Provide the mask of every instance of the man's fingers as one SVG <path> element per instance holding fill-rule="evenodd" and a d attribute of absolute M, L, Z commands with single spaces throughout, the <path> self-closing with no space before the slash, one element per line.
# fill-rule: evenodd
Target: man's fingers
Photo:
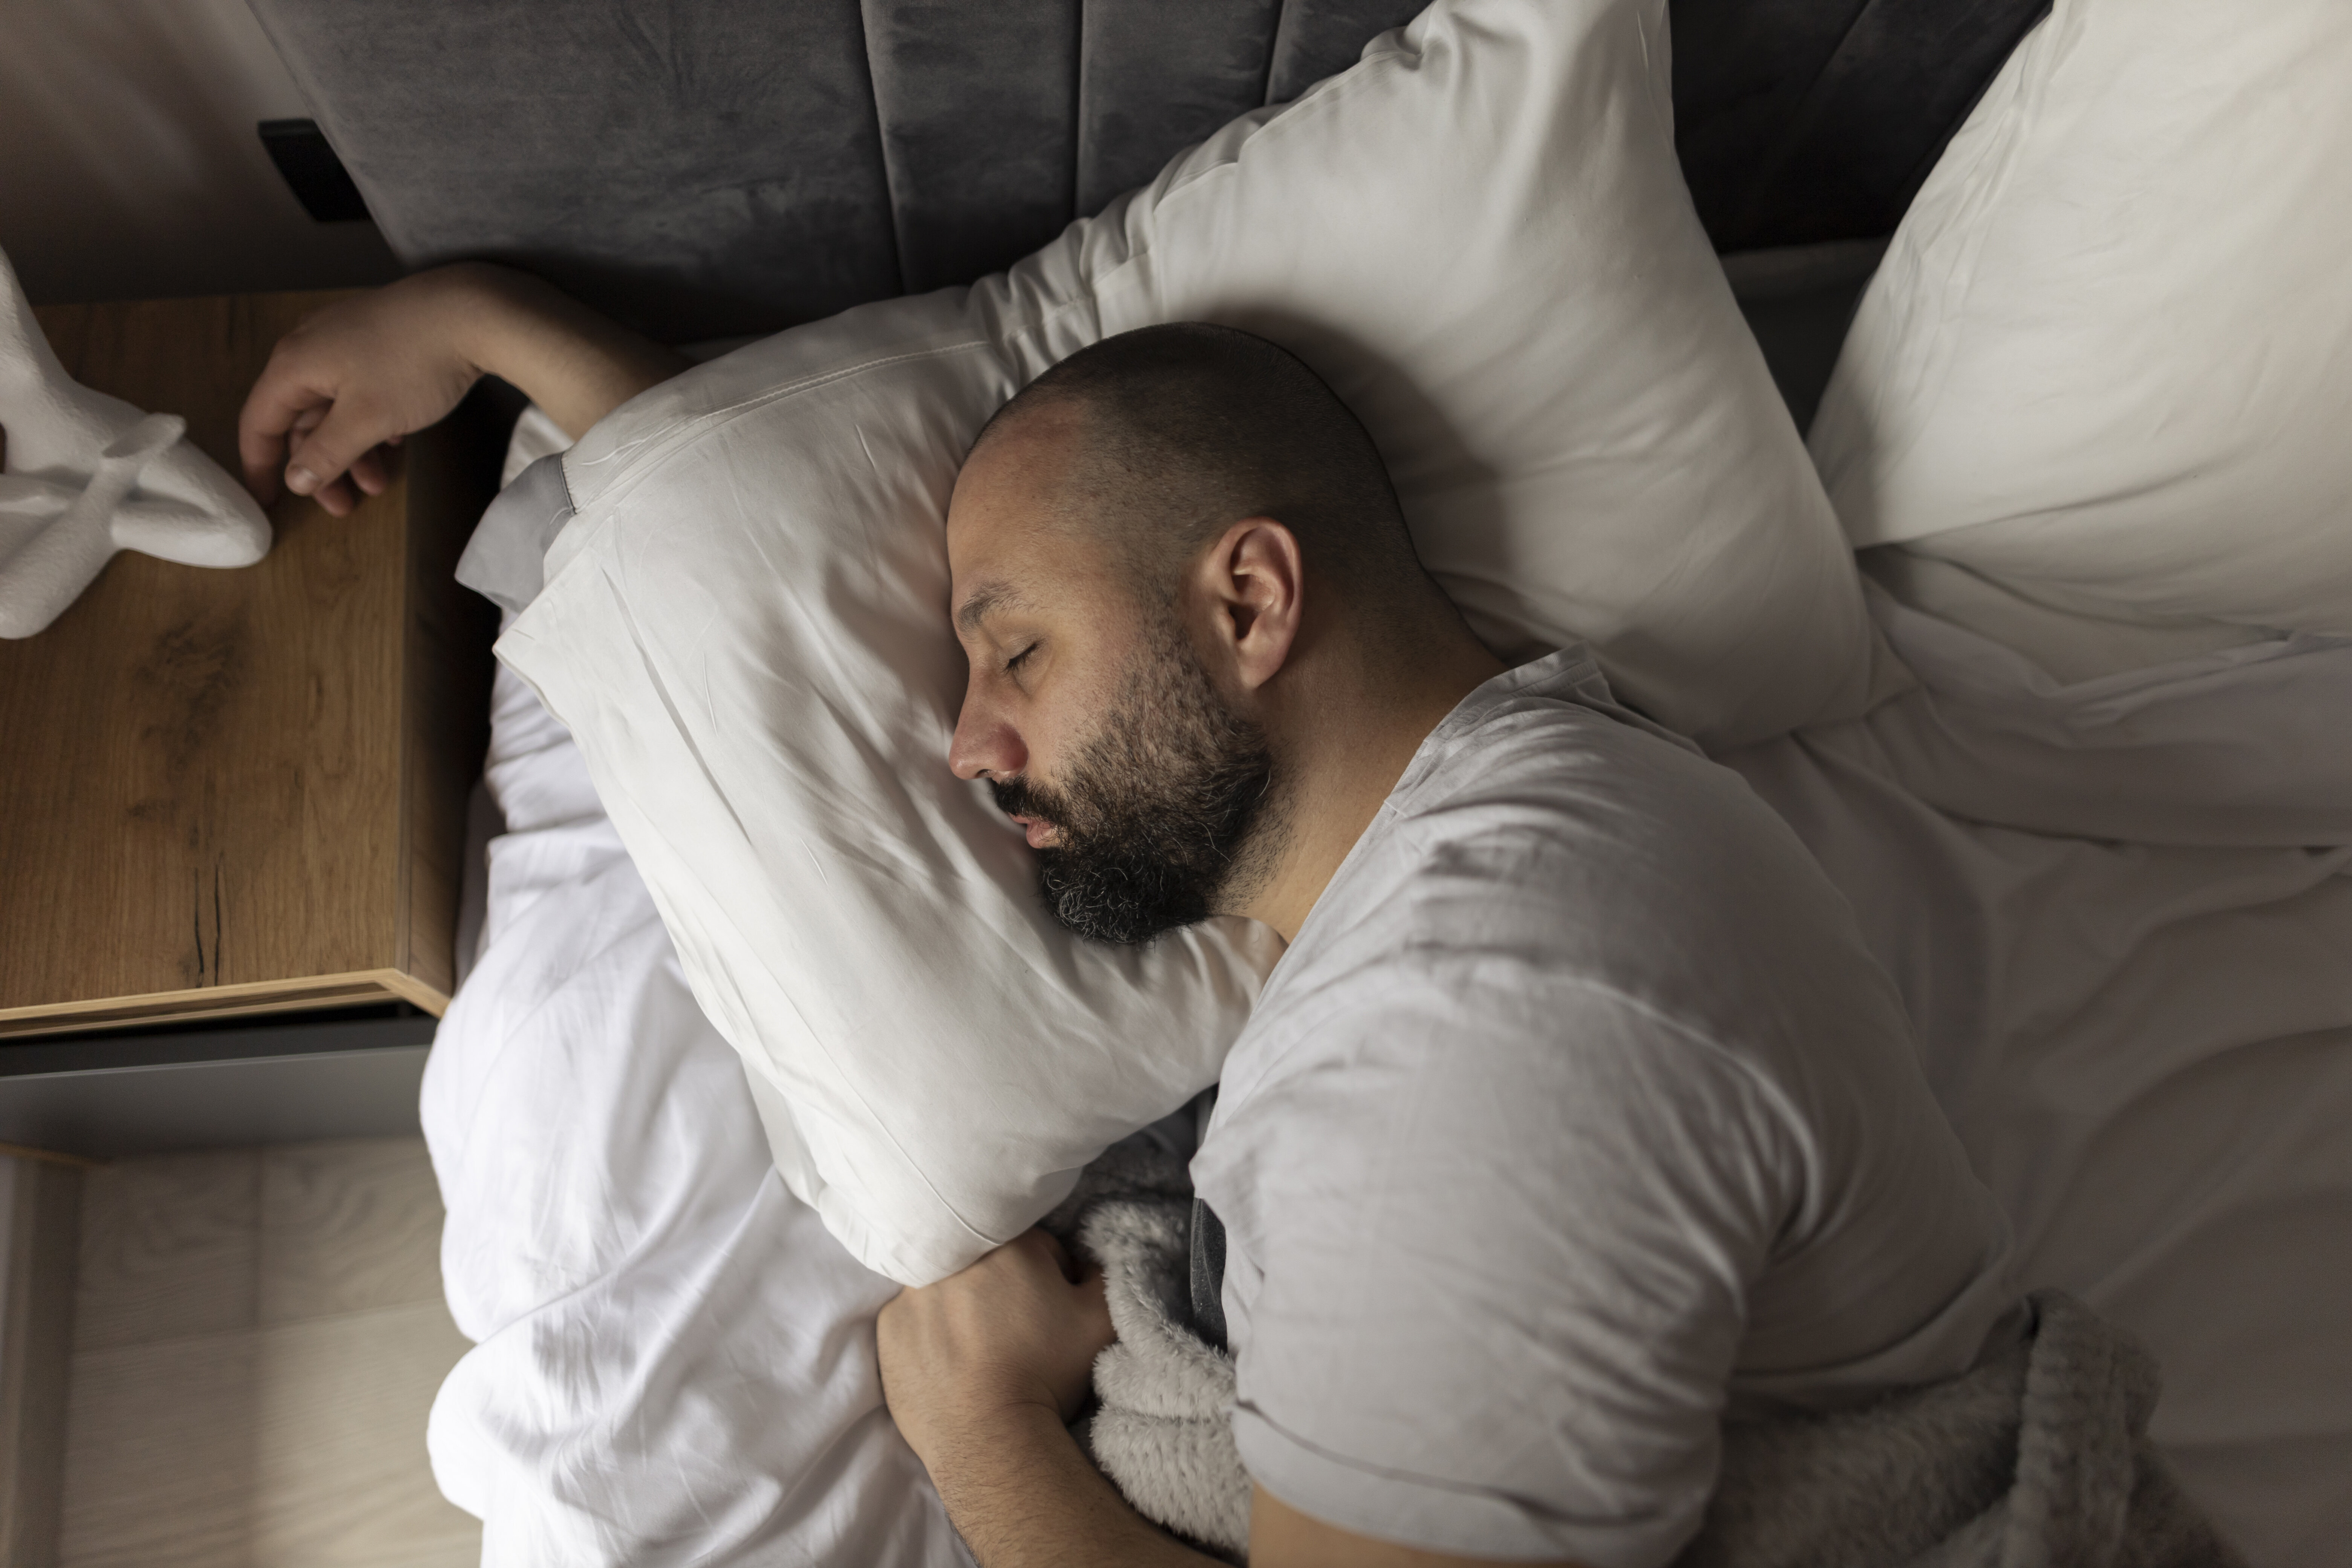
<path fill-rule="evenodd" d="M 381 494 L 387 484 L 381 447 L 361 454 L 343 476 L 315 488 L 310 498 L 331 515 L 341 518 L 350 515 L 364 495 Z M 299 416 L 289 437 L 289 464 L 302 464 L 310 435 L 325 418 L 325 410 L 310 410 Z"/>
<path fill-rule="evenodd" d="M 352 491 L 348 475 L 316 489 L 311 499 L 332 516 L 341 518 L 349 516 L 358 504 L 360 498 Z"/>
<path fill-rule="evenodd" d="M 332 404 L 315 428 L 301 436 L 289 455 L 285 472 L 285 485 L 297 494 L 315 496 L 343 476 L 352 463 L 393 432 L 366 408 L 354 406 L 347 397 Z"/>
<path fill-rule="evenodd" d="M 1077 1268 L 1067 1250 L 1059 1239 L 1049 1232 L 1034 1228 L 1017 1240 L 1017 1245 L 1023 1245 L 1034 1251 L 1043 1253 L 1066 1280 L 1076 1282 L 1079 1277 Z"/>
<path fill-rule="evenodd" d="M 238 426 L 239 457 L 248 488 L 265 502 L 275 499 L 279 482 L 279 470 L 288 457 L 289 433 L 304 427 L 306 418 L 315 423 L 333 400 L 332 391 L 296 368 L 282 348 L 263 369 L 240 412 Z"/>
<path fill-rule="evenodd" d="M 280 469 L 288 451 L 288 434 L 299 405 L 263 401 L 264 386 L 258 383 L 240 415 L 238 433 L 239 458 L 247 488 L 265 504 L 274 500 L 278 493 Z"/>
<path fill-rule="evenodd" d="M 1114 1342 L 1118 1336 L 1108 1304 L 1107 1283 L 1103 1270 L 1099 1267 L 1090 1266 L 1077 1284 L 1082 1321 L 1097 1351 Z"/>
<path fill-rule="evenodd" d="M 1027 1233 L 1012 1245 L 1024 1248 L 1055 1268 L 1072 1289 L 1078 1327 L 1097 1349 L 1117 1338 L 1108 1311 L 1104 1270 L 1095 1263 L 1078 1264 L 1058 1237 L 1040 1228 Z"/>
<path fill-rule="evenodd" d="M 352 463 L 349 471 L 350 481 L 361 491 L 369 496 L 381 495 L 389 486 L 389 473 L 385 458 L 385 447 L 379 447 L 362 454 Z"/>

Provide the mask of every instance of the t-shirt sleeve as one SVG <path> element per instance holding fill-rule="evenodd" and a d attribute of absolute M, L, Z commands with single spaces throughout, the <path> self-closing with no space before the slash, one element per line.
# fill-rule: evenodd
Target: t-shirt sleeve
<path fill-rule="evenodd" d="M 1791 1213 L 1805 1163 L 1787 1120 L 1743 1066 L 1635 1000 L 1495 954 L 1471 971 L 1479 1004 L 1465 1010 L 1452 981 L 1354 996 L 1319 1026 L 1311 1067 L 1256 1088 L 1236 1117 L 1273 1119 L 1255 1131 L 1236 1124 L 1224 1144 L 1255 1152 L 1202 1190 L 1236 1208 L 1255 1245 L 1226 1288 L 1245 1300 L 1234 1427 L 1253 1479 L 1294 1508 L 1359 1534 L 1473 1556 L 1572 1560 L 1594 1568 L 1646 1568 L 1667 1562 L 1697 1529 L 1717 1468 L 1719 1417 L 1744 1327 L 1744 1296 Z"/>

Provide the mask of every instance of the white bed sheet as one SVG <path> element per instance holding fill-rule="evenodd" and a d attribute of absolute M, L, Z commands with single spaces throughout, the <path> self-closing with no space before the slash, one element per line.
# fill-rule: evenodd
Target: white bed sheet
<path fill-rule="evenodd" d="M 1798 828 L 1854 904 L 1914 1011 L 1933 1084 L 2020 1233 L 2021 1286 L 2061 1285 L 2145 1336 L 2168 1369 L 2155 1431 L 2189 1486 L 2258 1565 L 2352 1565 L 2352 643 L 2310 639 L 2221 650 L 2152 670 L 2063 686 L 1983 637 L 1881 600 L 1882 621 L 1924 686 L 1876 713 L 1727 757 Z M 484 1519 L 486 1563 L 949 1563 L 966 1561 L 919 1468 L 878 1405 L 870 1321 L 893 1287 L 855 1264 L 772 1173 L 736 1058 L 697 1011 L 647 896 L 600 810 L 571 741 L 513 677 L 499 674 L 488 781 L 508 830 L 491 844 L 481 954 L 436 1040 L 423 1115 L 449 1214 L 443 1268 L 456 1321 L 477 1342 L 436 1403 L 429 1443 L 444 1492 Z"/>
<path fill-rule="evenodd" d="M 1859 912 L 1864 929 L 1906 994 L 1933 1088 L 2016 1228 L 2021 1286 L 2064 1288 L 2145 1339 L 2166 1370 L 2153 1432 L 2187 1487 L 2256 1565 L 2352 1565 L 2352 641 L 2301 638 L 2214 651 L 2152 668 L 2065 686 L 1999 644 L 1879 597 L 1880 621 L 1923 687 L 1867 716 L 1725 757 L 1798 829 Z"/>

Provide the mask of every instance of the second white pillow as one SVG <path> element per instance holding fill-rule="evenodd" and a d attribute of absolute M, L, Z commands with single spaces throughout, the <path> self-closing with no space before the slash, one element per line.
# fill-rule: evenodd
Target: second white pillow
<path fill-rule="evenodd" d="M 2184 650 L 2212 643 L 2211 624 L 2352 635 L 2352 8 L 2336 0 L 2271 0 L 2247 6 L 2198 0 L 2061 0 L 2018 48 L 1931 173 L 1865 294 L 1812 430 L 1812 449 L 1855 544 L 1902 543 L 2059 609 L 2185 632 Z"/>

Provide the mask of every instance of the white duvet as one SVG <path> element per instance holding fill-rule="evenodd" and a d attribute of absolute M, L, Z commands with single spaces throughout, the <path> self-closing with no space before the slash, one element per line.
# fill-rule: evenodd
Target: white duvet
<path fill-rule="evenodd" d="M 477 1345 L 448 1376 L 432 1412 L 427 1444 L 442 1491 L 485 1521 L 483 1562 L 491 1564 L 950 1564 L 967 1562 L 919 1464 L 882 1409 L 873 1352 L 873 1316 L 898 1287 L 856 1264 L 777 1176 L 736 1055 L 697 1009 L 649 896 L 597 803 L 577 749 L 518 679 L 499 669 L 487 778 L 507 829 L 490 843 L 481 952 L 436 1036 L 423 1089 L 423 1120 L 447 1211 L 442 1271 L 456 1322 Z"/>
<path fill-rule="evenodd" d="M 2146 1337 L 2168 1371 L 2155 1430 L 2188 1486 L 2258 1564 L 2352 1564 L 2352 642 L 2306 638 L 2228 649 L 2154 669 L 2064 687 L 1976 634 L 1882 601 L 1882 622 L 1924 686 L 1871 715 L 1727 757 L 1797 827 L 1853 902 L 1914 1011 L 1933 1084 L 2020 1234 L 2023 1286 L 2062 1285 Z M 878 1405 L 871 1318 L 895 1287 L 855 1264 L 772 1173 L 736 1057 L 696 1010 L 661 926 L 561 729 L 502 671 L 488 776 L 508 829 L 491 844 L 482 954 L 440 1030 L 425 1086 L 424 1120 L 449 1214 L 443 1264 L 453 1312 L 476 1342 L 435 1405 L 429 1445 L 443 1490 L 485 1520 L 486 1563 L 948 1563 L 965 1561 L 919 1467 Z"/>

